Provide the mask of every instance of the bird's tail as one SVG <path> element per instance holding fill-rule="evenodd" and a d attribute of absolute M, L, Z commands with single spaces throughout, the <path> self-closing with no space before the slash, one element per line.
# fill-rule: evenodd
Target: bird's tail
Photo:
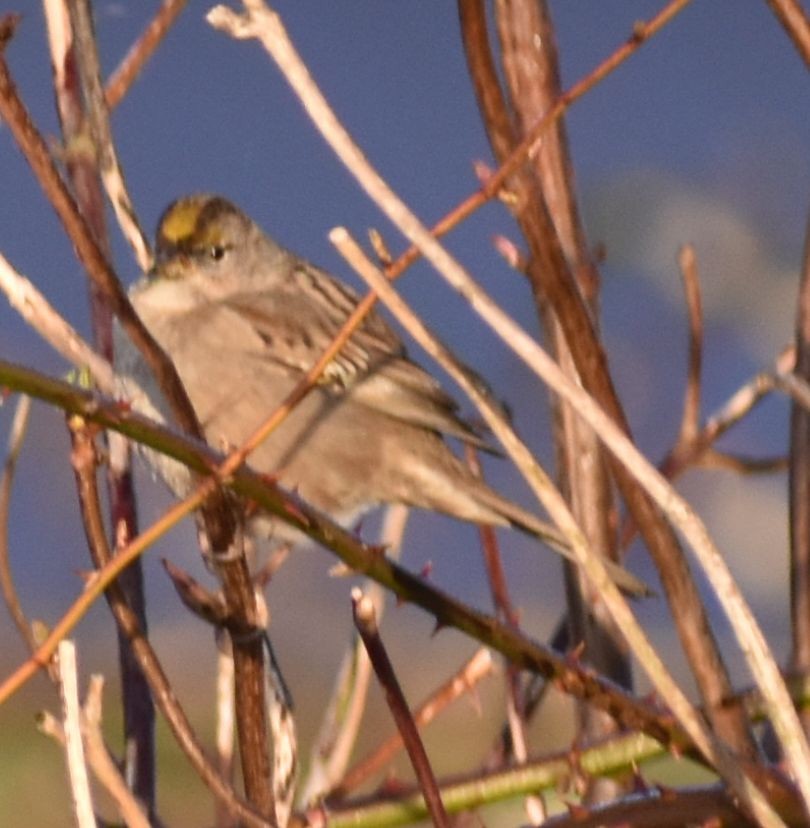
<path fill-rule="evenodd" d="M 501 496 L 496 492 L 482 483 L 476 490 L 475 495 L 480 504 L 503 519 L 497 523 L 505 523 L 539 540 L 570 561 L 577 563 L 566 537 L 553 525 L 539 518 L 527 510 Z M 626 594 L 635 597 L 646 597 L 656 594 L 649 586 L 617 563 L 605 559 L 605 566 L 612 580 Z"/>

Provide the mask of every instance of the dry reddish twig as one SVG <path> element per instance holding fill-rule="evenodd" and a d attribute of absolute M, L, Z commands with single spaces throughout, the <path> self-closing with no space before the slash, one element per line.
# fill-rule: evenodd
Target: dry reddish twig
<path fill-rule="evenodd" d="M 693 442 L 698 434 L 700 421 L 703 330 L 703 317 L 700 285 L 694 248 L 690 245 L 686 245 L 680 250 L 678 259 L 683 283 L 689 324 L 688 365 L 686 386 L 684 396 L 684 406 L 680 431 L 677 445 Z"/>
<path fill-rule="evenodd" d="M 152 265 L 152 255 L 148 240 L 140 225 L 125 183 L 124 176 L 112 136 L 102 82 L 100 65 L 90 9 L 88 0 L 74 0 L 70 5 L 70 16 L 75 39 L 74 56 L 82 89 L 85 118 L 82 128 L 89 129 L 94 157 L 93 166 L 101 178 L 123 234 L 133 250 L 138 264 L 142 271 L 148 271 Z"/>
<path fill-rule="evenodd" d="M 810 665 L 810 412 L 794 402 L 791 412 L 790 463 L 789 487 L 790 495 L 790 579 L 792 647 L 791 665 L 794 670 L 803 673 Z M 806 382 L 810 379 L 810 221 L 808 221 L 797 305 L 797 314 L 795 326 L 796 378 Z M 805 711 L 801 717 L 806 731 L 810 733 L 810 715 Z"/>
<path fill-rule="evenodd" d="M 112 110 L 119 104 L 141 71 L 186 5 L 189 0 L 164 0 L 142 34 L 132 46 L 107 82 L 105 92 L 107 106 Z"/>
<path fill-rule="evenodd" d="M 374 671 L 385 695 L 386 700 L 409 757 L 433 823 L 438 828 L 449 828 L 450 822 L 444 807 L 434 774 L 417 729 L 379 633 L 373 604 L 358 588 L 351 590 L 354 622 L 367 651 Z"/>
<path fill-rule="evenodd" d="M 330 697 L 327 703 L 317 735 L 310 752 L 310 766 L 298 800 L 307 804 L 322 800 L 345 776 L 366 707 L 367 695 L 372 673 L 370 661 L 361 641 L 355 632 L 351 638 L 341 661 Z M 386 506 L 380 537 L 380 545 L 390 560 L 399 561 L 403 537 L 410 510 L 400 503 Z M 361 589 L 372 602 L 378 619 L 382 618 L 385 608 L 385 592 L 379 584 L 368 578 Z"/>
<path fill-rule="evenodd" d="M 767 4 L 771 9 L 783 27 L 807 66 L 810 67 L 810 20 L 799 0 L 766 0 Z"/>
<path fill-rule="evenodd" d="M 9 431 L 8 444 L 0 485 L 0 585 L 6 605 L 17 629 L 30 652 L 35 652 L 37 645 L 30 622 L 23 609 L 11 569 L 8 531 L 9 523 L 9 509 L 16 463 L 24 442 L 30 411 L 30 398 L 24 395 L 19 398 Z"/>
<path fill-rule="evenodd" d="M 493 670 L 493 662 L 489 650 L 481 648 L 461 668 L 458 672 L 415 708 L 412 715 L 416 727 L 424 727 L 432 721 L 451 703 L 469 691 Z M 350 768 L 337 786 L 330 791 L 328 797 L 330 802 L 341 800 L 389 763 L 403 745 L 401 734 L 397 732 L 383 742 L 364 758 Z"/>

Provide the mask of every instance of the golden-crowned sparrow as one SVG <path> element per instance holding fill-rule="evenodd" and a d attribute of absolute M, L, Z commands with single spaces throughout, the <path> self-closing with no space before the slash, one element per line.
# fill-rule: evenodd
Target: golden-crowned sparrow
<path fill-rule="evenodd" d="M 239 446 L 286 396 L 337 333 L 359 300 L 348 286 L 276 243 L 230 202 L 216 195 L 194 195 L 173 202 L 162 215 L 157 229 L 155 270 L 132 286 L 129 297 L 141 319 L 175 364 L 210 443 L 219 449 Z M 271 474 L 310 503 L 346 525 L 370 508 L 387 503 L 402 503 L 482 524 L 511 525 L 538 537 L 564 555 L 570 554 L 559 533 L 476 478 L 446 445 L 445 435 L 484 447 L 482 436 L 457 415 L 457 406 L 433 377 L 408 359 L 402 342 L 381 316 L 372 311 L 326 370 L 314 390 L 248 459 L 254 469 Z M 153 413 L 166 417 L 167 411 L 142 356 L 118 330 L 115 365 L 120 376 L 131 376 L 149 396 Z M 190 477 L 177 465 L 151 454 L 149 458 L 177 495 L 187 492 Z M 262 536 L 289 537 L 281 522 L 258 514 L 251 519 L 251 530 Z M 610 565 L 615 581 L 629 592 L 644 592 L 643 584 L 618 566 Z M 150 409 L 145 401 L 133 400 L 136 407 Z"/>

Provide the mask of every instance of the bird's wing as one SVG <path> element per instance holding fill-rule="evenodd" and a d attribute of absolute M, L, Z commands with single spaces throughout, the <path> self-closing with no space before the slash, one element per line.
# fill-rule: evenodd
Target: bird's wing
<path fill-rule="evenodd" d="M 478 430 L 458 416 L 456 401 L 443 390 L 436 379 L 409 359 L 402 341 L 382 317 L 372 311 L 324 371 L 320 386 L 336 394 L 350 393 L 353 402 L 364 405 L 405 423 L 437 431 L 491 451 L 495 451 Z M 229 308 L 250 324 L 255 334 L 254 345 L 262 359 L 268 359 L 292 373 L 305 374 L 333 339 L 357 305 L 358 299 L 353 290 L 309 266 L 295 269 L 284 286 L 230 297 L 226 302 Z"/>

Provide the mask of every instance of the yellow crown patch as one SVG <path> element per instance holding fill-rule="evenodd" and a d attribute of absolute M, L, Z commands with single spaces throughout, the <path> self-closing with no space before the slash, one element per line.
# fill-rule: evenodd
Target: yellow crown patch
<path fill-rule="evenodd" d="M 208 199 L 194 198 L 188 198 L 176 202 L 168 208 L 161 220 L 159 231 L 161 236 L 167 241 L 173 244 L 179 244 L 195 235 L 198 229 L 198 223 L 202 212 L 208 202 Z"/>

